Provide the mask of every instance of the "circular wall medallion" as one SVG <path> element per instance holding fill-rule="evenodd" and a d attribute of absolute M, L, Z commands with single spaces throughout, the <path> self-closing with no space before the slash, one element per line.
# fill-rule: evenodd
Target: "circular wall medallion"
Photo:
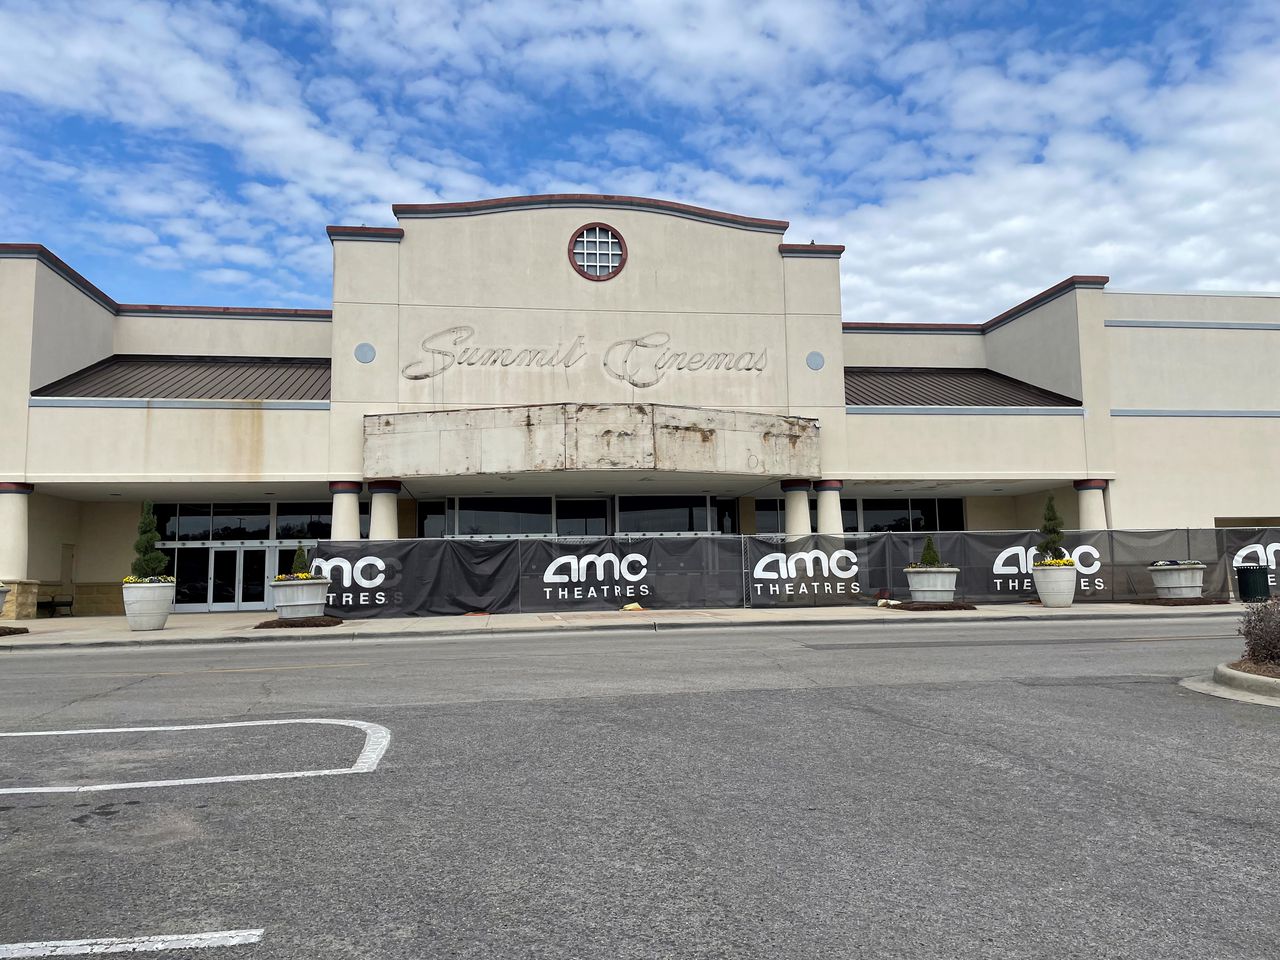
<path fill-rule="evenodd" d="M 577 273 L 586 279 L 594 281 L 610 280 L 624 268 L 627 258 L 627 250 L 625 242 L 620 233 L 610 226 L 599 221 L 584 225 L 574 232 L 569 242 L 568 253 L 570 262 Z"/>
<path fill-rule="evenodd" d="M 817 351 L 811 351 L 806 358 L 806 364 L 811 370 L 818 371 L 824 367 L 825 363 L 825 359 L 822 353 Z"/>
<path fill-rule="evenodd" d="M 354 348 L 354 355 L 358 362 L 365 364 L 371 363 L 376 357 L 376 349 L 371 343 L 365 342 L 361 342 Z"/>

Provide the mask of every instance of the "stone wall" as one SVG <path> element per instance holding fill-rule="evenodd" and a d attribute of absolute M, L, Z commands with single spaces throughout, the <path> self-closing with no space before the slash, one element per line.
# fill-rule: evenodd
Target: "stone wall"
<path fill-rule="evenodd" d="M 3 608 L 0 612 L 0 620 L 19 620 L 34 619 L 36 615 L 36 603 L 40 587 L 39 581 L 30 580 L 18 581 L 6 579 L 5 584 L 9 589 Z"/>
<path fill-rule="evenodd" d="M 75 599 L 73 611 L 76 616 L 93 616 L 124 615 L 122 584 L 118 581 L 102 583 L 76 583 L 75 588 Z"/>

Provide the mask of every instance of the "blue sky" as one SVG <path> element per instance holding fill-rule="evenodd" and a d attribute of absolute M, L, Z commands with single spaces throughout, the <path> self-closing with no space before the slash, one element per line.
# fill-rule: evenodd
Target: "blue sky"
<path fill-rule="evenodd" d="M 1070 274 L 1109 274 L 1113 290 L 1280 290 L 1280 4 L 1062 3 L 779 0 L 602 2 L 366 0 L 180 3 L 0 1 L 0 241 L 44 243 L 119 301 L 327 307 L 330 289 L 326 223 L 391 224 L 390 204 L 553 192 L 623 193 L 666 198 L 793 222 L 788 240 L 845 243 L 841 285 L 847 320 L 981 321 Z"/>

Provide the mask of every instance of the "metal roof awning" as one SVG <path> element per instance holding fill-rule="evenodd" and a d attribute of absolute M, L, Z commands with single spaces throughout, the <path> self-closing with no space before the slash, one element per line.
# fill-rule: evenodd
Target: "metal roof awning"
<path fill-rule="evenodd" d="M 844 373 L 846 405 L 876 407 L 906 406 L 918 407 L 1081 407 L 1080 401 L 984 368 L 850 367 L 846 367 Z"/>
<path fill-rule="evenodd" d="M 330 398 L 331 366 L 329 358 L 287 358 L 115 355 L 32 391 L 32 397 L 146 399 L 326 401 Z"/>

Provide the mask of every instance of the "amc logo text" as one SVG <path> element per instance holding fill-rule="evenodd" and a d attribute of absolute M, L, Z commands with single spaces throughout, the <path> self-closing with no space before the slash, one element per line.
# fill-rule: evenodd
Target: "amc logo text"
<path fill-rule="evenodd" d="M 995 560 L 992 567 L 994 588 L 998 592 L 1025 592 L 1033 589 L 1033 580 L 1029 575 L 1034 566 L 1035 560 L 1041 555 L 1035 547 L 1012 546 L 1002 551 Z M 1101 590 L 1105 588 L 1104 578 L 1089 576 L 1101 570 L 1100 554 L 1095 547 L 1083 545 L 1070 551 L 1070 556 L 1080 573 L 1087 575 L 1080 578 L 1080 589 L 1085 590 Z M 1007 579 L 1000 579 L 1000 575 L 1014 575 Z"/>
<path fill-rule="evenodd" d="M 542 589 L 547 599 L 587 599 L 647 596 L 651 593 L 649 585 L 641 582 L 648 574 L 646 557 L 636 552 L 620 557 L 613 552 L 600 555 L 589 554 L 581 557 L 570 555 L 558 557 L 549 564 L 542 575 L 545 584 L 576 584 L 576 586 L 547 586 Z"/>
<path fill-rule="evenodd" d="M 314 575 L 328 579 L 347 592 L 331 591 L 327 596 L 330 606 L 364 606 L 372 604 L 382 605 L 388 601 L 385 590 L 375 590 L 384 584 L 386 577 L 386 563 L 381 558 L 368 556 L 352 561 L 342 558 L 318 558 L 312 561 L 311 571 Z M 353 586 L 364 588 L 360 590 L 352 590 Z"/>

